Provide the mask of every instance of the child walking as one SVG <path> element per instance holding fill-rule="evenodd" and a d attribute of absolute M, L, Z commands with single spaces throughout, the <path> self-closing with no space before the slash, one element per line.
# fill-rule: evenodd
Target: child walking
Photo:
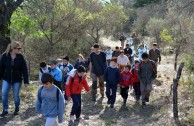
<path fill-rule="evenodd" d="M 140 61 L 139 60 L 135 60 L 135 64 L 133 68 L 132 67 L 133 81 L 133 86 L 135 94 L 136 99 L 137 103 L 139 101 L 141 96 L 140 85 L 140 81 L 138 75 L 139 65 Z"/>
<path fill-rule="evenodd" d="M 43 73 L 41 80 L 43 86 L 39 88 L 38 93 L 37 99 L 36 102 L 36 110 L 40 113 L 46 118 L 46 122 L 45 126 L 58 126 L 58 123 L 59 122 L 60 123 L 62 123 L 64 112 L 64 98 L 62 93 L 59 89 L 58 87 L 53 84 L 54 79 L 52 75 L 49 73 Z M 59 121 L 57 122 L 57 116 Z"/>
<path fill-rule="evenodd" d="M 120 72 L 117 66 L 117 58 L 112 58 L 110 61 L 110 66 L 106 68 L 108 69 L 105 70 L 105 74 L 104 76 L 106 83 L 106 95 L 108 99 L 107 104 L 110 104 L 110 107 L 113 108 L 114 108 L 114 105 L 116 98 L 117 85 L 119 84 L 120 78 Z"/>
<path fill-rule="evenodd" d="M 81 93 L 83 86 L 88 93 L 89 94 L 90 89 L 86 80 L 86 75 L 85 73 L 86 71 L 84 66 L 80 65 L 80 67 L 79 65 L 76 71 L 76 75 L 75 73 L 74 77 L 70 77 L 68 84 L 66 86 L 66 94 L 68 98 L 68 100 L 72 99 L 73 103 L 72 109 L 70 115 L 70 119 L 73 123 L 75 119 L 74 115 L 75 117 L 76 115 L 76 120 L 84 119 L 80 116 L 81 114 Z"/>
<path fill-rule="evenodd" d="M 129 86 L 132 86 L 133 85 L 132 74 L 130 71 L 131 69 L 131 65 L 127 65 L 124 67 L 124 71 L 121 72 L 120 77 L 120 93 L 123 99 L 123 106 L 126 106 L 126 104 L 128 96 Z"/>

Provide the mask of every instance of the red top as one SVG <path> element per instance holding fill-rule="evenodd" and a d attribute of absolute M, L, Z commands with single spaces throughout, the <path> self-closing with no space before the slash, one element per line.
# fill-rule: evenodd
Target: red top
<path fill-rule="evenodd" d="M 83 76 L 80 82 L 79 80 L 79 76 L 78 78 L 77 72 L 74 77 L 70 77 L 69 83 L 66 85 L 66 91 L 65 89 L 67 97 L 71 97 L 71 94 L 81 94 L 82 88 L 84 87 L 87 92 L 90 90 L 90 89 L 86 80 L 86 75 Z"/>
<path fill-rule="evenodd" d="M 120 75 L 120 85 L 123 86 L 128 86 L 133 85 L 132 73 L 130 72 L 126 73 L 125 71 L 122 71 Z"/>
<path fill-rule="evenodd" d="M 139 68 L 135 66 L 132 70 L 133 78 L 133 82 L 135 83 L 140 82 L 138 75 L 138 72 Z"/>

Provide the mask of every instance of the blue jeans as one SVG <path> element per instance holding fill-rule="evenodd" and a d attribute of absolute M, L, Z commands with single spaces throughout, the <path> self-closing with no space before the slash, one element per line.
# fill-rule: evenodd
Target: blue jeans
<path fill-rule="evenodd" d="M 21 82 L 11 83 L 8 82 L 4 80 L 2 80 L 2 99 L 3 109 L 8 109 L 8 94 L 11 87 L 12 87 L 13 91 L 13 92 L 15 107 L 19 107 L 20 103 L 20 94 L 19 96 L 20 92 L 20 89 L 22 84 Z"/>
<path fill-rule="evenodd" d="M 78 118 L 79 118 L 81 114 L 81 94 L 72 94 L 71 97 L 73 102 L 72 111 L 71 109 L 71 114 L 72 116 L 75 115 L 77 119 Z"/>
<path fill-rule="evenodd" d="M 134 64 L 134 56 L 131 56 L 130 61 L 132 67 Z"/>

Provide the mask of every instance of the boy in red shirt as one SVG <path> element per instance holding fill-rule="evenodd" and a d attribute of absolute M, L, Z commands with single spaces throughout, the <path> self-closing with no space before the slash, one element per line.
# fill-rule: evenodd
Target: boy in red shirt
<path fill-rule="evenodd" d="M 124 67 L 124 71 L 121 72 L 120 77 L 120 93 L 123 99 L 123 106 L 126 106 L 126 102 L 128 97 L 128 94 L 129 86 L 132 86 L 133 85 L 132 74 L 130 71 L 131 69 L 131 65 L 127 65 Z"/>
<path fill-rule="evenodd" d="M 80 116 L 81 114 L 81 93 L 83 86 L 88 93 L 89 94 L 90 89 L 86 80 L 85 67 L 81 65 L 77 68 L 77 71 L 75 75 L 73 76 L 75 77 L 70 77 L 69 82 L 66 86 L 66 94 L 68 98 L 68 100 L 72 99 L 73 100 L 73 104 L 70 116 L 70 120 L 74 122 L 75 118 L 74 120 L 74 115 L 75 115 L 77 120 L 82 119 Z"/>
<path fill-rule="evenodd" d="M 133 68 L 132 67 L 133 81 L 133 86 L 136 98 L 136 101 L 139 101 L 141 96 L 140 83 L 139 77 L 138 77 L 139 63 L 140 63 L 139 60 L 135 60 L 135 64 Z"/>

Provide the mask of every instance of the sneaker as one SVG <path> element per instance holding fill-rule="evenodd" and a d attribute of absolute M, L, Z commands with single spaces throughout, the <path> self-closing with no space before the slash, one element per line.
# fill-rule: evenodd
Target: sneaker
<path fill-rule="evenodd" d="M 79 118 L 76 118 L 77 121 L 84 120 L 84 118 L 80 116 Z"/>
<path fill-rule="evenodd" d="M 104 98 L 104 94 L 100 96 L 102 97 L 100 98 Z"/>
<path fill-rule="evenodd" d="M 114 108 L 114 105 L 112 104 L 111 103 L 110 108 Z"/>
<path fill-rule="evenodd" d="M 96 102 L 96 98 L 92 98 L 92 101 Z"/>
<path fill-rule="evenodd" d="M 0 116 L 3 117 L 7 115 L 8 115 L 8 111 L 7 110 L 3 110 L 2 114 Z"/>
<path fill-rule="evenodd" d="M 146 106 L 146 102 L 142 102 L 143 107 L 145 104 Z"/>
<path fill-rule="evenodd" d="M 12 114 L 17 115 L 18 115 L 19 109 L 19 107 L 16 107 L 14 113 Z"/>
<path fill-rule="evenodd" d="M 149 102 L 149 98 L 145 98 L 145 101 L 148 102 Z"/>
<path fill-rule="evenodd" d="M 127 99 L 123 99 L 123 106 L 126 106 Z"/>
<path fill-rule="evenodd" d="M 71 115 L 70 117 L 70 121 L 74 122 L 75 120 L 75 119 L 74 115 Z"/>

